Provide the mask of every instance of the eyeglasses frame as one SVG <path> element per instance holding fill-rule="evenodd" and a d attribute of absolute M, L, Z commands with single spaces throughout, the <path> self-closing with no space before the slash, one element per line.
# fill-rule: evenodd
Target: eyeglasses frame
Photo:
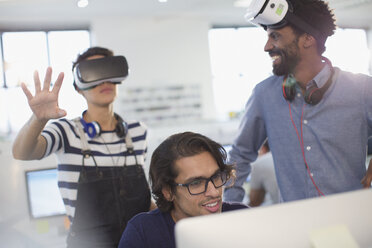
<path fill-rule="evenodd" d="M 209 182 L 212 182 L 213 185 L 216 189 L 221 187 L 223 186 L 229 181 L 230 177 L 226 172 L 227 171 L 218 171 L 210 177 L 208 178 L 204 178 L 202 179 L 206 179 L 205 186 L 205 188 L 203 192 L 197 193 L 191 193 L 189 186 L 192 182 L 182 184 L 178 183 L 174 183 L 175 186 L 179 186 L 186 187 L 190 195 L 199 195 L 205 193 L 207 190 Z M 221 185 L 217 187 L 214 183 L 212 179 L 214 177 L 218 174 L 216 173 L 221 173 L 221 179 L 224 173 L 225 175 L 226 173 L 226 181 Z"/>

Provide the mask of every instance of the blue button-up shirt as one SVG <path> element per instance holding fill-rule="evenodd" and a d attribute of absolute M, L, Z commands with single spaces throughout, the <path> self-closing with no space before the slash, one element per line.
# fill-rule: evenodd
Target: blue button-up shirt
<path fill-rule="evenodd" d="M 225 190 L 225 201 L 242 201 L 245 193 L 242 186 L 251 170 L 250 163 L 256 159 L 259 148 L 267 138 L 273 155 L 278 184 L 283 202 L 319 196 L 319 192 L 314 185 L 325 195 L 353 190 L 362 188 L 361 180 L 367 171 L 365 165 L 367 141 L 372 134 L 372 77 L 360 74 L 354 74 L 335 68 L 335 74 L 331 85 L 325 93 L 321 101 L 316 105 L 310 105 L 306 103 L 299 87 L 296 88 L 296 95 L 294 100 L 289 102 L 284 99 L 282 92 L 283 77 L 272 76 L 257 85 L 254 90 L 246 106 L 246 110 L 239 128 L 239 134 L 235 140 L 229 155 L 230 161 L 237 164 L 237 179 L 234 186 Z M 318 87 L 322 87 L 331 75 L 330 67 L 325 66 L 313 80 Z M 304 155 L 310 171 L 306 169 Z M 303 141 L 304 156 L 301 145 Z M 315 185 L 311 180 L 312 175 Z"/>

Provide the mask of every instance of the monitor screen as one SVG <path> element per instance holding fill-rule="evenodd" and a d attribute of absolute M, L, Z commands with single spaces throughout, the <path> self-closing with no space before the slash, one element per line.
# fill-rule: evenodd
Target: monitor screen
<path fill-rule="evenodd" d="M 48 169 L 34 170 L 25 172 L 27 192 L 28 201 L 29 205 L 29 213 L 32 218 L 38 218 L 54 216 L 61 215 L 65 214 L 65 207 L 62 200 L 58 187 L 57 172 L 57 168 L 50 168 Z"/>

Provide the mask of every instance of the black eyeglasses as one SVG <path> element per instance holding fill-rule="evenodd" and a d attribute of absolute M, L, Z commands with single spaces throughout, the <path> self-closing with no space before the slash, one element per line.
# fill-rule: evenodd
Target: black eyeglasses
<path fill-rule="evenodd" d="M 211 181 L 215 188 L 219 188 L 223 186 L 228 181 L 229 177 L 227 173 L 223 171 L 219 171 L 213 175 L 209 178 L 198 178 L 188 183 L 182 184 L 175 183 L 176 186 L 180 186 L 187 187 L 188 190 L 191 195 L 198 195 L 206 192 L 207 190 L 208 185 L 209 181 Z"/>

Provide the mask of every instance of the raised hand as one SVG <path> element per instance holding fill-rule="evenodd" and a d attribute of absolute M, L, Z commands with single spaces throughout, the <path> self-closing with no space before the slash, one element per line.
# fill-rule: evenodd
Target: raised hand
<path fill-rule="evenodd" d="M 43 88 L 41 90 L 41 85 L 39 75 L 37 71 L 34 72 L 35 93 L 34 97 L 24 83 L 21 84 L 21 87 L 28 100 L 28 103 L 30 107 L 37 119 L 41 120 L 45 120 L 54 119 L 60 118 L 66 115 L 66 111 L 59 108 L 58 103 L 58 97 L 61 86 L 64 76 L 63 72 L 60 73 L 51 91 L 49 90 L 50 86 L 52 72 L 52 68 L 48 66 L 45 76 L 43 84 Z"/>

